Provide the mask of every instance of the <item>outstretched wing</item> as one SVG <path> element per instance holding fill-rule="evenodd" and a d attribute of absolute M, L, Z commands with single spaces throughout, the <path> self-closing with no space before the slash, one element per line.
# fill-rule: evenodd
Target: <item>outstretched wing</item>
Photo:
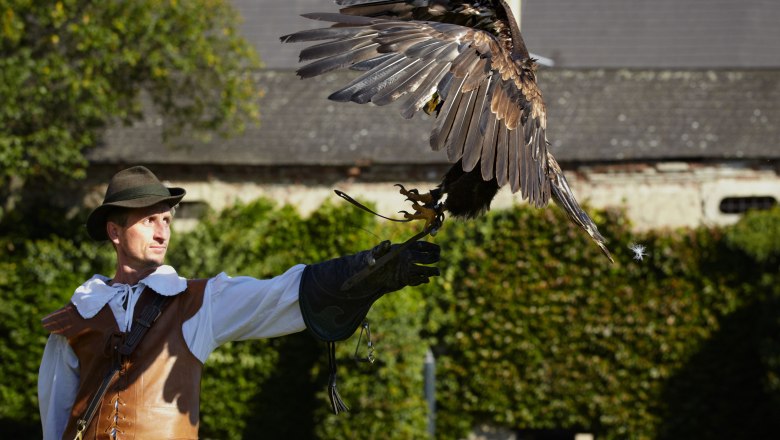
<path fill-rule="evenodd" d="M 328 97 L 333 100 L 384 105 L 403 99 L 401 114 L 407 119 L 426 106 L 436 107 L 437 120 L 430 136 L 430 145 L 435 150 L 445 149 L 450 162 L 461 161 L 464 171 L 469 172 L 479 165 L 483 180 L 496 179 L 499 186 L 509 185 L 513 192 L 522 191 L 522 196 L 535 206 L 545 206 L 550 198 L 547 151 L 545 107 L 535 81 L 535 62 L 530 59 L 514 23 L 498 20 L 498 8 L 474 7 L 477 2 L 424 0 L 396 1 L 337 0 L 339 4 L 349 6 L 341 11 L 370 16 L 325 13 L 307 14 L 308 18 L 336 23 L 332 27 L 299 32 L 281 38 L 286 42 L 325 41 L 302 50 L 301 61 L 312 61 L 297 71 L 304 78 L 347 67 L 365 73 Z M 433 19 L 452 19 L 463 24 L 443 23 Z M 418 21 L 417 17 L 429 17 L 431 21 Z M 486 3 L 504 5 L 499 1 Z"/>

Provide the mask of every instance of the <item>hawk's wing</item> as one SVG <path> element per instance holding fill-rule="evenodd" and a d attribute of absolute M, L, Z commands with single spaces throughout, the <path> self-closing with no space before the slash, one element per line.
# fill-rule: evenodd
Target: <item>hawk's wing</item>
<path fill-rule="evenodd" d="M 399 20 L 433 21 L 454 24 L 486 31 L 502 39 L 515 39 L 511 43 L 516 55 L 521 58 L 528 58 L 529 56 L 521 37 L 510 8 L 504 0 L 336 0 L 337 5 L 345 6 L 339 11 L 344 14 Z"/>
<path fill-rule="evenodd" d="M 301 51 L 301 61 L 313 61 L 297 71 L 301 77 L 310 77 L 346 67 L 366 72 L 328 98 L 333 100 L 382 105 L 402 99 L 401 114 L 408 119 L 427 104 L 438 102 L 437 119 L 429 140 L 433 150 L 446 149 L 450 162 L 461 160 L 464 171 L 471 171 L 479 164 L 482 177 L 486 181 L 495 178 L 500 186 L 509 184 L 513 192 L 522 191 L 522 196 L 535 206 L 545 206 L 550 198 L 547 151 L 545 107 L 535 81 L 535 65 L 532 59 L 521 57 L 513 44 L 523 45 L 518 32 L 504 32 L 509 26 L 496 25 L 497 33 L 455 24 L 432 21 L 402 20 L 316 12 L 305 17 L 336 23 L 332 27 L 299 32 L 281 38 L 287 42 L 324 41 Z M 472 2 L 413 1 L 405 2 L 378 2 L 355 0 L 340 0 L 339 4 L 362 4 L 366 7 L 397 4 L 407 7 L 410 3 L 463 4 Z"/>

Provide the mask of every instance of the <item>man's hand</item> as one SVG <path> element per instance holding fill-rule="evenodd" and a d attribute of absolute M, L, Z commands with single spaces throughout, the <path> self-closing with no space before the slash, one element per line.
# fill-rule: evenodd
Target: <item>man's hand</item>
<path fill-rule="evenodd" d="M 440 247 L 433 243 L 418 241 L 401 248 L 399 244 L 392 245 L 388 240 L 369 250 L 307 266 L 302 276 L 299 294 L 299 302 L 304 320 L 308 328 L 319 338 L 328 341 L 336 341 L 348 338 L 360 325 L 374 302 L 385 294 L 399 290 L 406 286 L 415 286 L 429 282 L 430 277 L 440 275 L 438 267 L 426 265 L 437 263 L 440 258 Z M 359 272 L 375 265 L 383 256 L 395 253 L 390 260 L 379 266 L 367 276 L 347 289 L 341 289 L 345 282 Z"/>
<path fill-rule="evenodd" d="M 392 244 L 388 241 L 384 241 L 371 250 L 370 258 L 375 261 L 392 252 L 398 252 L 397 256 L 388 262 L 384 268 L 380 267 L 367 281 L 383 284 L 391 291 L 398 290 L 406 286 L 415 286 L 429 282 L 430 277 L 440 275 L 439 268 L 434 266 L 424 266 L 439 262 L 440 256 L 440 247 L 433 243 L 422 241 L 415 241 L 399 252 L 400 244 Z M 370 279 L 377 276 L 377 280 Z M 372 261 L 369 260 L 369 267 Z"/>

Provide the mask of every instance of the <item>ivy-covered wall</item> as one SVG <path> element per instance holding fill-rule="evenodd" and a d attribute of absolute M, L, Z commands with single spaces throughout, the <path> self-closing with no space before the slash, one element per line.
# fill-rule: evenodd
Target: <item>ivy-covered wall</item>
<path fill-rule="evenodd" d="M 555 207 L 543 211 L 519 206 L 466 224 L 450 220 L 433 240 L 443 247 L 442 276 L 422 288 L 409 288 L 379 300 L 369 315 L 377 363 L 351 362 L 358 336 L 338 345 L 340 392 L 353 411 L 336 416 L 329 413 L 325 394 L 327 367 L 325 346 L 304 333 L 269 340 L 231 343 L 217 350 L 206 365 L 202 399 L 201 438 L 316 438 L 405 439 L 426 437 L 426 408 L 422 374 L 425 351 L 431 346 L 437 361 L 437 438 L 462 438 L 476 424 L 487 423 L 519 430 L 569 428 L 595 433 L 597 438 L 760 438 L 780 431 L 780 286 L 780 210 L 749 215 L 731 228 L 632 233 L 627 219 L 620 213 L 597 212 L 597 221 L 618 261 L 613 266 Z M 95 272 L 113 273 L 111 246 L 92 244 L 77 225 L 83 218 L 53 230 L 50 217 L 1 227 L 0 239 L 0 431 L 16 438 L 40 437 L 35 391 L 38 365 L 46 337 L 38 322 L 43 315 L 65 303 L 75 287 Z M 260 201 L 212 215 L 194 232 L 174 235 L 169 261 L 186 277 L 208 277 L 224 271 L 231 275 L 272 276 L 297 263 L 309 263 L 368 248 L 384 238 L 401 241 L 414 233 L 409 227 L 376 223 L 373 219 L 346 205 L 325 205 L 311 217 L 301 218 L 294 209 Z M 629 242 L 645 244 L 650 254 L 642 261 L 633 261 Z"/>

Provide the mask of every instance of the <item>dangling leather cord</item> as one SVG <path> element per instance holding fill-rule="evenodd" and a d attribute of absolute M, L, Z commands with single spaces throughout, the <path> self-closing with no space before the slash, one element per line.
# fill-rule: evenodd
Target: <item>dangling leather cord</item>
<path fill-rule="evenodd" d="M 340 396 L 337 389 L 336 380 L 336 371 L 337 367 L 336 363 L 335 342 L 329 340 L 328 344 L 329 370 L 329 377 L 328 394 L 333 411 L 336 415 L 340 412 L 348 412 L 349 408 Z M 358 362 L 367 362 L 373 364 L 375 360 L 374 353 L 374 349 L 368 320 L 366 318 L 362 325 L 355 352 L 353 359 Z M 367 355 L 363 357 L 358 356 L 358 350 L 365 332 L 367 336 L 367 344 L 368 348 Z"/>
<path fill-rule="evenodd" d="M 409 222 L 413 219 L 401 219 L 391 218 L 380 214 L 372 210 L 345 193 L 339 190 L 333 190 L 337 195 L 358 208 L 384 219 L 395 222 Z"/>
<path fill-rule="evenodd" d="M 328 341 L 327 344 L 328 348 L 329 366 L 329 372 L 328 395 L 334 414 L 338 414 L 341 412 L 348 412 L 349 408 L 339 395 L 336 382 L 337 381 L 335 343 L 334 341 Z"/>
<path fill-rule="evenodd" d="M 97 410 L 114 378 L 118 375 L 121 368 L 122 360 L 126 358 L 132 353 L 143 338 L 153 323 L 158 319 L 162 312 L 170 297 L 161 295 L 155 292 L 155 296 L 152 303 L 147 305 L 139 317 L 134 320 L 134 324 L 124 343 L 120 346 L 113 346 L 114 355 L 111 367 L 97 391 L 91 400 L 83 416 L 77 420 L 76 425 L 77 431 L 74 440 L 82 440 L 84 433 L 96 414 Z"/>

